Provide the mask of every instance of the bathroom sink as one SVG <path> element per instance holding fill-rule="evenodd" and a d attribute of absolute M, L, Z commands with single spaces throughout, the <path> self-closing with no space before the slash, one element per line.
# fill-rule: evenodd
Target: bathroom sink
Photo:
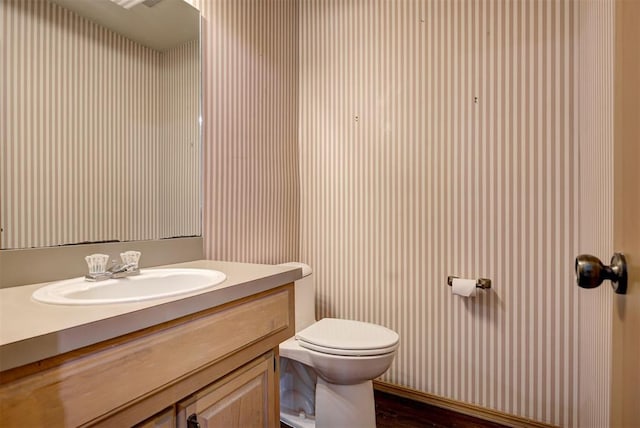
<path fill-rule="evenodd" d="M 224 281 L 226 277 L 224 273 L 215 270 L 195 269 L 176 269 L 149 269 L 141 270 L 139 275 L 116 279 L 111 279 L 95 282 L 88 282 L 82 277 L 62 281 L 54 282 L 35 291 L 32 295 L 33 300 L 45 303 L 68 305 L 92 305 L 135 302 L 174 296 L 193 292 L 216 286 Z"/>

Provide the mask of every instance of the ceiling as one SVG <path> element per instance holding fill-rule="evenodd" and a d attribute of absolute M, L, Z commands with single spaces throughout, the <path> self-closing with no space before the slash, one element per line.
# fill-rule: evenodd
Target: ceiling
<path fill-rule="evenodd" d="M 199 12 L 183 0 L 161 0 L 150 7 L 142 3 L 135 6 L 130 9 L 126 9 L 114 3 L 110 0 L 50 0 L 56 3 L 143 45 L 162 51 L 172 48 L 199 37 Z"/>

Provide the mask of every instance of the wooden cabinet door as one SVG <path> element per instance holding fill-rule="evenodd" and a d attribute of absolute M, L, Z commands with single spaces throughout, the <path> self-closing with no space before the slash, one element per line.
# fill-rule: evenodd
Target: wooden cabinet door
<path fill-rule="evenodd" d="M 279 425 L 277 409 L 275 374 L 275 353 L 271 352 L 240 368 L 179 404 L 178 409 L 177 424 L 178 428 L 211 428 L 215 427 L 234 428 L 240 428 L 259 427 L 264 428 L 275 427 Z"/>

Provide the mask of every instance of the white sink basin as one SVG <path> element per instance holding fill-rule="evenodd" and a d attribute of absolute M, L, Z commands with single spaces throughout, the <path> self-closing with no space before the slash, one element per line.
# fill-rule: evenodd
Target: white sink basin
<path fill-rule="evenodd" d="M 155 269 L 141 270 L 139 275 L 116 279 L 111 279 L 95 282 L 88 282 L 83 277 L 51 283 L 35 291 L 32 295 L 34 300 L 45 303 L 68 305 L 94 305 L 133 302 L 174 296 L 193 292 L 216 286 L 224 281 L 226 277 L 224 273 L 215 270 L 195 269 L 179 269 Z"/>

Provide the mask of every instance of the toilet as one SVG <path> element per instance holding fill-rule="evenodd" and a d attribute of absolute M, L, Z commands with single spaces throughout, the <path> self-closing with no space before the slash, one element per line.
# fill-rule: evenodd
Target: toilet
<path fill-rule="evenodd" d="M 375 427 L 375 412 L 372 380 L 387 371 L 395 356 L 399 343 L 398 333 L 379 325 L 351 320 L 328 318 L 315 321 L 315 284 L 311 269 L 307 264 L 293 262 L 280 265 L 301 268 L 304 276 L 295 283 L 295 336 L 280 344 L 280 420 L 293 428 Z"/>

